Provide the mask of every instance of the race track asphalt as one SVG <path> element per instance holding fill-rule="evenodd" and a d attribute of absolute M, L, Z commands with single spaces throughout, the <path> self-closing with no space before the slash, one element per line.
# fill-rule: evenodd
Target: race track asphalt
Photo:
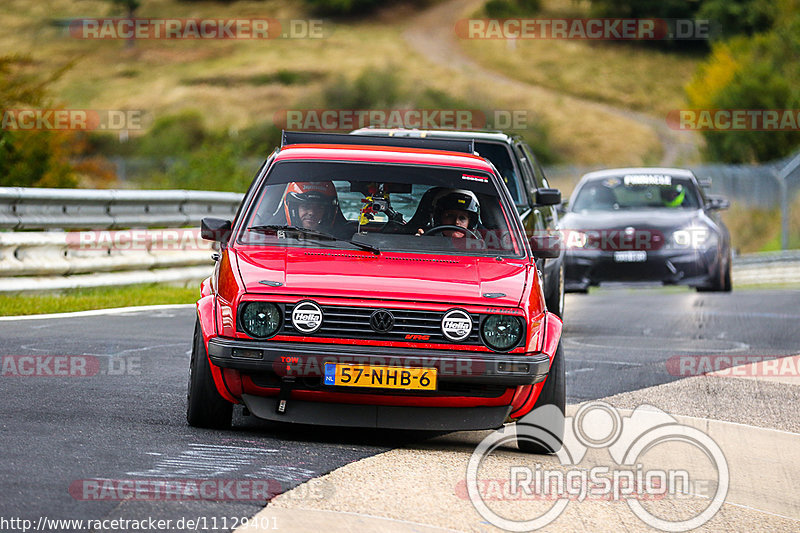
<path fill-rule="evenodd" d="M 38 320 L 0 321 L 0 355 L 5 356 L 82 356 L 97 373 L 86 377 L 18 376 L 7 365 L 0 379 L 0 448 L 4 457 L 0 465 L 0 517 L 76 519 L 132 518 L 203 520 L 208 531 L 232 530 L 235 518 L 253 516 L 265 503 L 261 501 L 171 501 L 157 495 L 153 501 L 122 500 L 89 490 L 103 481 L 170 480 L 228 480 L 244 487 L 254 480 L 273 479 L 270 488 L 281 492 L 351 462 L 430 437 L 424 433 L 280 427 L 236 413 L 233 430 L 213 431 L 190 428 L 185 421 L 185 395 L 194 311 L 187 307 L 84 317 L 67 317 Z M 686 290 L 634 289 L 605 289 L 568 297 L 564 338 L 568 377 L 568 399 L 572 402 L 603 397 L 682 379 L 667 362 L 675 356 L 694 355 L 782 356 L 799 351 L 800 290 L 742 290 L 727 294 L 700 294 Z M 85 500 L 94 494 L 102 496 L 100 500 Z"/>

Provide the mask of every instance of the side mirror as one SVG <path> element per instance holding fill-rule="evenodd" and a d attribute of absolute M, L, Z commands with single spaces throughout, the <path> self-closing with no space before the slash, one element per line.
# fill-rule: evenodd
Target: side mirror
<path fill-rule="evenodd" d="M 713 195 L 707 196 L 708 201 L 706 205 L 706 209 L 711 210 L 722 210 L 727 209 L 731 206 L 729 200 L 721 196 Z"/>
<path fill-rule="evenodd" d="M 562 202 L 560 190 L 552 188 L 542 188 L 537 190 L 535 196 L 536 204 L 542 206 L 558 205 Z"/>
<path fill-rule="evenodd" d="M 565 200 L 564 200 L 558 205 L 557 210 L 559 214 L 560 215 L 564 215 L 566 214 L 568 210 L 569 200 L 567 199 Z"/>
<path fill-rule="evenodd" d="M 232 224 L 230 220 L 225 220 L 216 218 L 206 217 L 201 220 L 201 237 L 204 239 L 221 243 L 225 243 L 229 240 L 232 229 Z"/>
<path fill-rule="evenodd" d="M 560 232 L 538 231 L 530 239 L 530 243 L 534 257 L 543 259 L 550 258 L 555 258 L 559 257 L 561 250 L 561 236 Z"/>

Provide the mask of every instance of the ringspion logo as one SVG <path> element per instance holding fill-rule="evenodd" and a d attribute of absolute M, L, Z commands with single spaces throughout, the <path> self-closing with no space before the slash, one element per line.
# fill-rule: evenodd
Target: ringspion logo
<path fill-rule="evenodd" d="M 516 428 L 507 427 L 493 432 L 481 441 L 470 457 L 464 482 L 457 483 L 454 489 L 457 495 L 468 497 L 478 513 L 491 525 L 507 531 L 531 531 L 553 524 L 571 502 L 589 500 L 625 502 L 632 514 L 649 526 L 662 531 L 681 532 L 700 527 L 714 517 L 725 502 L 730 484 L 730 473 L 725 455 L 717 443 L 703 431 L 680 423 L 672 416 L 652 406 L 642 404 L 626 417 L 610 404 L 597 401 L 583 404 L 574 416 L 566 417 L 553 404 L 540 407 L 517 422 Z M 506 451 L 493 457 L 495 451 L 517 440 L 529 442 L 555 449 L 556 464 L 537 464 L 529 459 L 514 460 Z M 651 501 L 672 502 L 679 500 L 691 503 L 680 516 L 664 516 L 662 508 L 645 505 Z M 507 507 L 491 506 L 494 501 L 515 501 L 514 517 L 508 517 Z M 608 459 L 586 458 L 590 450 L 595 454 L 608 455 Z M 554 436 L 562 433 L 557 427 L 563 424 L 563 445 Z M 492 476 L 481 476 L 482 468 L 487 464 Z M 497 478 L 499 472 L 507 472 L 507 476 Z"/>

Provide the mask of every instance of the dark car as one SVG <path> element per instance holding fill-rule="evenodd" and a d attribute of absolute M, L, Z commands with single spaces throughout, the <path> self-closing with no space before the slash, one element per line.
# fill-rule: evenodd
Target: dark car
<path fill-rule="evenodd" d="M 561 192 L 550 187 L 543 170 L 532 150 L 522 138 L 497 131 L 465 131 L 362 128 L 351 133 L 363 135 L 419 138 L 424 139 L 452 139 L 473 140 L 476 152 L 491 163 L 502 177 L 514 201 L 517 212 L 523 223 L 527 236 L 537 236 L 531 244 L 537 248 L 537 267 L 541 271 L 548 310 L 563 318 L 564 314 L 564 252 L 558 244 L 559 224 L 557 206 L 561 201 Z"/>
<path fill-rule="evenodd" d="M 400 139 L 284 132 L 282 147 L 269 157 L 249 189 L 234 220 L 202 219 L 202 236 L 219 244 L 215 273 L 202 283 L 192 353 L 186 417 L 192 426 L 230 427 L 233 404 L 243 404 L 253 416 L 278 422 L 338 426 L 441 430 L 491 429 L 508 423 L 537 424 L 539 407 L 552 406 L 563 414 L 565 403 L 565 365 L 560 340 L 563 322 L 546 308 L 532 249 L 501 177 L 486 160 L 475 155 L 472 141 Z M 553 437 L 545 443 L 519 439 L 521 450 L 548 453 L 560 449 L 564 417 L 552 424 L 542 420 Z M 446 221 L 450 210 L 474 213 L 465 226 Z"/>
<path fill-rule="evenodd" d="M 660 282 L 666 285 L 687 285 L 701 291 L 731 291 L 731 252 L 729 232 L 718 215 L 719 210 L 727 208 L 729 204 L 724 198 L 706 195 L 694 174 L 689 170 L 670 168 L 623 168 L 592 172 L 583 176 L 573 193 L 561 222 L 566 253 L 566 292 L 587 292 L 589 287 L 606 282 Z"/>

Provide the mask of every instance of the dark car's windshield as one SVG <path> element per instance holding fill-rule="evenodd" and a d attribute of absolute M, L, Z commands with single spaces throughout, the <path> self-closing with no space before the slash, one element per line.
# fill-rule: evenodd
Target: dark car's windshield
<path fill-rule="evenodd" d="M 620 209 L 653 208 L 676 209 L 697 209 L 700 205 L 698 195 L 691 179 L 663 174 L 627 174 L 589 181 L 580 187 L 572 204 L 572 211 L 607 211 Z"/>
<path fill-rule="evenodd" d="M 284 161 L 276 163 L 270 170 L 263 187 L 254 197 L 237 238 L 238 243 L 280 246 L 353 248 L 353 243 L 363 243 L 381 252 L 392 251 L 519 256 L 523 248 L 510 225 L 495 186 L 485 173 L 451 168 L 406 165 L 335 162 Z"/>

